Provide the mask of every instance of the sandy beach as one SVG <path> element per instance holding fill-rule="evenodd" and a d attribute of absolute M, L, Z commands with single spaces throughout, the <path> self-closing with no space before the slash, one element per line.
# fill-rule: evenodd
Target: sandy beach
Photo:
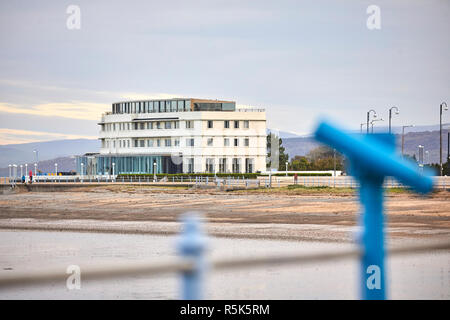
<path fill-rule="evenodd" d="M 218 237 L 324 241 L 352 242 L 358 229 L 359 204 L 353 192 L 339 194 L 322 192 L 308 194 L 277 191 L 270 193 L 256 190 L 240 192 L 221 192 L 213 190 L 192 190 L 180 188 L 169 188 L 120 185 L 70 189 L 62 192 L 19 192 L 0 195 L 0 229 L 33 230 L 50 230 L 153 234 L 176 234 L 180 228 L 178 221 L 179 215 L 188 211 L 197 211 L 205 216 L 207 233 Z M 404 192 L 386 194 L 386 220 L 389 237 L 394 239 L 407 238 L 425 238 L 448 237 L 450 233 L 450 205 L 448 191 L 439 191 L 430 196 L 424 197 Z"/>

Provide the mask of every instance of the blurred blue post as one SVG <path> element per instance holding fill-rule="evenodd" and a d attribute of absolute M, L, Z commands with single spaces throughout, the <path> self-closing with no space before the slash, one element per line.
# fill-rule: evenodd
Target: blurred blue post
<path fill-rule="evenodd" d="M 200 218 L 196 213 L 187 213 L 182 216 L 183 229 L 177 244 L 178 253 L 184 258 L 193 260 L 194 264 L 193 270 L 184 272 L 182 274 L 182 280 L 181 299 L 186 300 L 199 300 L 203 298 L 204 281 L 206 269 L 206 260 L 205 256 L 207 243 L 206 238 L 202 232 Z"/>
<path fill-rule="evenodd" d="M 411 163 L 404 160 L 395 153 L 395 139 L 392 134 L 360 135 L 351 135 L 336 127 L 326 122 L 321 122 L 314 134 L 317 140 L 334 148 L 346 156 L 350 163 L 350 171 L 358 181 L 360 186 L 360 200 L 364 209 L 360 221 L 363 228 L 363 233 L 360 240 L 363 248 L 363 253 L 361 261 L 361 294 L 363 299 L 386 299 L 384 238 L 383 223 L 383 183 L 386 176 L 394 177 L 406 185 L 421 193 L 429 193 L 433 187 L 433 181 L 427 173 L 421 172 Z"/>

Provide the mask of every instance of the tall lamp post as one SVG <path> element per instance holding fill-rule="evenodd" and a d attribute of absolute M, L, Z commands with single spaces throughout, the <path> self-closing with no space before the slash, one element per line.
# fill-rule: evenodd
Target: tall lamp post
<path fill-rule="evenodd" d="M 56 164 L 55 162 L 55 176 L 57 176 L 58 172 L 57 168 L 58 166 L 57 162 Z"/>
<path fill-rule="evenodd" d="M 286 176 L 288 176 L 288 161 L 286 161 L 285 165 L 286 163 Z"/>
<path fill-rule="evenodd" d="M 402 158 L 403 158 L 404 152 L 404 134 L 405 128 L 412 127 L 414 127 L 414 125 L 405 125 L 407 126 L 402 126 L 402 136 L 401 151 Z"/>
<path fill-rule="evenodd" d="M 440 175 L 441 177 L 443 172 L 442 159 L 442 118 L 443 108 L 444 106 L 444 110 L 448 111 L 448 107 L 445 101 L 440 104 L 440 155 L 439 159 L 440 167 Z"/>
<path fill-rule="evenodd" d="M 153 178 L 155 183 L 156 181 L 156 174 L 157 164 L 155 160 L 153 163 L 153 169 L 154 176 Z"/>
<path fill-rule="evenodd" d="M 15 183 L 15 179 L 17 178 L 17 165 L 15 164 L 13 164 L 13 174 L 14 181 Z"/>
<path fill-rule="evenodd" d="M 362 135 L 362 131 L 363 127 L 367 124 L 365 123 L 361 123 L 360 126 L 360 132 Z"/>
<path fill-rule="evenodd" d="M 370 122 L 371 124 L 371 132 L 373 135 L 374 129 L 374 122 L 380 121 L 384 121 L 384 119 L 382 118 L 378 119 L 375 119 Z"/>
<path fill-rule="evenodd" d="M 35 176 L 37 176 L 37 163 L 34 164 L 35 172 Z"/>
<path fill-rule="evenodd" d="M 399 114 L 399 110 L 398 108 L 394 106 L 395 107 L 391 107 L 389 110 L 389 133 L 391 133 L 391 124 L 392 114 L 392 110 L 396 109 L 395 110 L 395 114 L 397 115 Z"/>
<path fill-rule="evenodd" d="M 20 165 L 20 177 L 24 176 L 23 175 L 23 165 Z"/>
<path fill-rule="evenodd" d="M 424 162 L 424 147 L 423 145 L 419 145 L 418 148 L 419 148 L 418 152 L 419 150 L 418 157 L 418 161 L 420 169 L 423 170 Z"/>
<path fill-rule="evenodd" d="M 373 118 L 377 118 L 377 114 L 375 110 L 372 109 L 368 111 L 367 114 L 367 123 L 366 121 L 367 129 L 367 134 L 369 134 L 369 129 L 370 115 L 371 111 L 373 114 Z"/>
<path fill-rule="evenodd" d="M 28 164 L 25 164 L 25 176 L 29 175 L 28 174 Z"/>
<path fill-rule="evenodd" d="M 81 167 L 81 182 L 83 182 L 84 167 L 84 163 L 82 162 L 80 163 Z"/>

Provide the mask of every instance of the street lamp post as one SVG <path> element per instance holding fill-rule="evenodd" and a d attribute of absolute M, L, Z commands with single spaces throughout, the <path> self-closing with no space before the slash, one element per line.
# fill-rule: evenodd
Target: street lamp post
<path fill-rule="evenodd" d="M 17 165 L 15 164 L 13 164 L 13 172 L 14 184 L 15 182 L 15 181 L 17 177 Z"/>
<path fill-rule="evenodd" d="M 286 163 L 286 176 L 288 176 L 288 161 L 286 161 L 285 165 Z"/>
<path fill-rule="evenodd" d="M 84 163 L 82 162 L 80 163 L 81 167 L 81 182 L 83 182 L 84 167 Z"/>
<path fill-rule="evenodd" d="M 155 183 L 156 181 L 156 174 L 157 164 L 155 160 L 153 163 L 153 169 L 154 176 L 153 178 Z"/>
<path fill-rule="evenodd" d="M 402 158 L 403 158 L 404 152 L 404 134 L 405 128 L 412 127 L 414 127 L 414 125 L 405 125 L 407 126 L 402 126 L 402 136 L 401 151 Z"/>
<path fill-rule="evenodd" d="M 373 112 L 373 118 L 377 118 L 377 114 L 375 110 L 372 109 L 368 111 L 367 114 L 367 124 L 366 122 L 367 128 L 367 134 L 369 134 L 369 127 L 370 117 L 370 113 Z"/>
<path fill-rule="evenodd" d="M 367 124 L 365 123 L 361 123 L 360 126 L 360 132 L 362 135 L 362 131 L 363 127 Z"/>
<path fill-rule="evenodd" d="M 424 162 L 424 147 L 423 145 L 419 145 L 418 148 L 419 148 L 418 157 L 418 161 L 420 169 L 423 170 Z"/>
<path fill-rule="evenodd" d="M 448 107 L 445 101 L 440 104 L 440 154 L 439 158 L 440 168 L 440 175 L 441 177 L 443 172 L 442 159 L 442 116 L 443 108 L 444 106 L 444 110 L 448 111 Z"/>
<path fill-rule="evenodd" d="M 372 135 L 374 131 L 374 122 L 379 121 L 384 121 L 384 119 L 382 118 L 378 119 L 375 119 L 371 121 L 371 131 Z"/>
<path fill-rule="evenodd" d="M 23 165 L 20 165 L 20 177 L 24 176 L 23 175 Z"/>
<path fill-rule="evenodd" d="M 35 176 L 37 176 L 37 163 L 34 164 L 35 172 Z"/>
<path fill-rule="evenodd" d="M 57 162 L 56 164 L 55 162 L 55 176 L 57 176 L 58 172 L 57 168 L 58 166 Z"/>
<path fill-rule="evenodd" d="M 418 160 L 419 164 L 423 165 L 424 163 L 424 147 L 423 145 L 419 145 L 418 148 L 419 151 L 418 156 Z"/>
<path fill-rule="evenodd" d="M 397 115 L 399 114 L 399 110 L 398 108 L 394 106 L 395 107 L 391 107 L 389 110 L 389 133 L 391 133 L 391 124 L 392 114 L 392 110 L 395 109 L 395 114 Z"/>

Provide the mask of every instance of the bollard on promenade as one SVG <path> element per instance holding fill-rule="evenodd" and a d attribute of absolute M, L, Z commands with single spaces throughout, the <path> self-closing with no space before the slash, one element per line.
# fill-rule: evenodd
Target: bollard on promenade
<path fill-rule="evenodd" d="M 181 257 L 192 260 L 194 264 L 193 270 L 181 272 L 182 281 L 181 282 L 181 299 L 186 300 L 199 300 L 203 298 L 205 279 L 205 275 L 207 267 L 206 256 L 207 241 L 205 236 L 201 227 L 201 218 L 195 213 L 190 212 L 183 215 L 181 219 L 182 223 L 182 231 L 177 243 L 178 252 Z"/>
<path fill-rule="evenodd" d="M 363 207 L 363 211 L 360 221 L 364 230 L 360 239 L 363 252 L 361 260 L 360 281 L 361 295 L 363 299 L 378 300 L 386 298 L 384 232 L 383 183 L 386 177 L 394 177 L 404 184 L 411 186 L 414 191 L 421 193 L 429 193 L 433 188 L 433 179 L 425 172 L 421 172 L 411 163 L 398 156 L 395 151 L 395 136 L 390 134 L 353 135 L 345 133 L 342 129 L 336 127 L 326 122 L 321 122 L 315 132 L 315 136 L 318 141 L 328 145 L 346 155 L 350 163 L 350 171 L 359 184 L 360 201 Z"/>

